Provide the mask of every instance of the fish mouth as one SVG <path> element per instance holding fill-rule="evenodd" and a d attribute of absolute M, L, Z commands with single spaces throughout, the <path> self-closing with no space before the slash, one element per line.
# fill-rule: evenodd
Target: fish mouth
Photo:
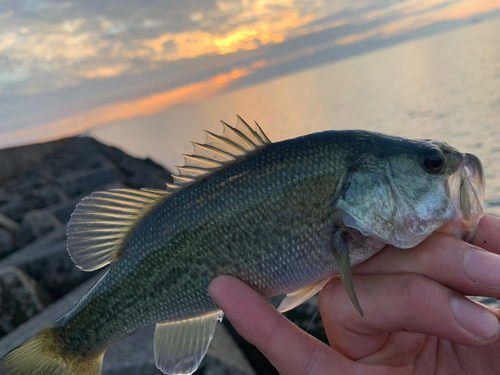
<path fill-rule="evenodd" d="M 455 208 L 456 212 L 455 216 L 449 224 L 437 231 L 455 235 L 458 239 L 459 238 L 469 242 L 473 239 L 479 221 L 484 214 L 483 208 L 485 193 L 485 184 L 484 171 L 480 160 L 475 155 L 467 153 L 463 155 L 463 160 L 456 172 L 447 179 L 445 183 L 445 191 L 448 198 Z"/>

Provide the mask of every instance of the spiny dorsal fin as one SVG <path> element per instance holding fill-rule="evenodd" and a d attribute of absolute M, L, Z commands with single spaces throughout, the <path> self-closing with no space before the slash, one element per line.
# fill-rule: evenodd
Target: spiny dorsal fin
<path fill-rule="evenodd" d="M 194 150 L 192 155 L 185 155 L 185 164 L 181 167 L 177 167 L 180 173 L 174 177 L 174 184 L 167 184 L 167 188 L 168 192 L 173 193 L 190 184 L 227 165 L 264 147 L 271 142 L 256 122 L 256 130 L 253 130 L 241 117 L 237 116 L 237 123 L 235 128 L 222 121 L 224 130 L 222 135 L 217 135 L 211 132 L 205 130 L 206 135 L 206 139 L 204 144 L 192 142 Z"/>
<path fill-rule="evenodd" d="M 78 267 L 84 271 L 92 271 L 100 268 L 120 257 L 123 243 L 131 231 L 147 212 L 162 202 L 170 193 L 165 190 L 153 189 L 114 189 L 107 191 L 95 192 L 90 196 L 83 199 L 77 206 L 70 219 L 67 232 L 68 236 L 67 243 L 69 255 Z"/>

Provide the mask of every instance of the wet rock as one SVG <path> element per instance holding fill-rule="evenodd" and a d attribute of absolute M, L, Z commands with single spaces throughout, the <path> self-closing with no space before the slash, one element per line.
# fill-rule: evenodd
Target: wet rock
<path fill-rule="evenodd" d="M 0 268 L 0 311 L 2 312 L 0 316 L 0 338 L 11 331 L 30 318 L 43 310 L 49 304 L 49 299 L 46 293 L 37 285 L 35 281 L 19 270 L 13 267 Z"/>

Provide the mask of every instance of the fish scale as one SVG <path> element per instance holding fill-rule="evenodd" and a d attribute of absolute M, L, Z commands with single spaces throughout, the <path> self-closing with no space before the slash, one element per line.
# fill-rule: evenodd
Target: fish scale
<path fill-rule="evenodd" d="M 319 133 L 272 144 L 258 127 L 255 132 L 239 117 L 236 129 L 225 124 L 222 137 L 208 132 L 206 145 L 195 144 L 195 154 L 186 157 L 186 164 L 166 191 L 150 189 L 139 190 L 119 189 L 95 193 L 81 202 L 72 216 L 68 230 L 68 250 L 76 265 L 84 270 L 93 270 L 111 263 L 109 270 L 69 313 L 0 361 L 0 375 L 17 375 L 28 372 L 38 375 L 59 374 L 64 375 L 99 374 L 104 353 L 109 346 L 123 337 L 147 325 L 157 323 L 155 334 L 155 362 L 162 371 L 169 374 L 190 374 L 195 371 L 206 352 L 221 312 L 206 290 L 212 279 L 220 275 L 232 275 L 242 280 L 265 297 L 288 294 L 278 309 L 285 312 L 315 294 L 335 274 L 339 273 L 355 307 L 363 314 L 354 291 L 350 267 L 367 259 L 389 243 L 404 248 L 420 242 L 445 223 L 466 224 L 472 232 L 482 212 L 481 184 L 482 170 L 479 162 L 443 143 L 427 141 L 415 141 L 361 131 L 334 131 Z M 470 179 L 463 166 L 464 158 L 477 173 Z M 33 372 L 34 362 L 45 363 L 46 372 Z M 436 166 L 431 171 L 425 162 L 431 158 Z M 470 221 L 460 223 L 463 207 L 467 207 L 463 215 Z M 458 199 L 446 195 L 451 188 Z M 21 359 L 27 356 L 33 361 L 23 363 Z"/>
<path fill-rule="evenodd" d="M 287 155 L 297 154 L 294 145 L 285 145 L 285 150 L 275 146 L 240 163 L 237 168 L 229 168 L 196 185 L 178 193 L 152 212 L 139 223 L 129 239 L 126 254 L 84 299 L 90 303 L 83 313 L 81 308 L 75 316 L 69 315 L 61 322 L 60 333 L 63 337 L 81 337 L 72 343 L 72 351 L 81 346 L 91 346 L 97 353 L 120 337 L 152 323 L 186 317 L 218 309 L 206 291 L 210 280 L 220 274 L 231 274 L 243 280 L 267 297 L 292 291 L 326 276 L 335 270 L 333 256 L 327 248 L 323 257 L 310 250 L 322 246 L 324 228 L 329 218 L 338 177 L 321 175 L 317 164 L 323 157 L 323 147 L 309 148 L 309 163 L 305 163 L 305 157 L 294 159 Z M 122 322 L 115 336 L 100 329 L 109 318 Z M 276 160 L 287 160 L 287 168 L 281 168 L 281 175 L 268 174 L 268 166 Z M 147 306 L 147 314 L 143 314 L 140 307 L 126 309 L 113 301 L 128 301 L 134 299 L 134 306 Z M 103 337 L 92 335 L 87 343 L 81 334 L 84 330 L 101 333 Z M 279 277 L 281 270 L 289 268 L 286 277 Z M 291 175 L 285 171 L 294 168 L 298 171 Z M 186 291 L 183 298 L 177 296 L 181 289 Z M 225 263 L 220 264 L 220 254 L 224 254 Z M 157 235 L 165 233 L 165 228 L 169 228 L 169 236 Z M 286 259 L 296 259 L 292 266 Z M 312 209 L 321 205 L 323 210 Z M 231 177 L 242 176 L 227 182 Z M 330 194 L 324 194 L 324 190 L 330 190 Z M 191 202 L 197 203 L 189 208 Z"/>

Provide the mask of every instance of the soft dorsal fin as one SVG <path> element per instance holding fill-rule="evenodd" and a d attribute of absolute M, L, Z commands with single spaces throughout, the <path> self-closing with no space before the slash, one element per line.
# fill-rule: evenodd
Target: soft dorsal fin
<path fill-rule="evenodd" d="M 165 190 L 149 189 L 113 189 L 108 191 L 95 192 L 90 196 L 83 199 L 77 206 L 70 219 L 67 232 L 68 236 L 67 243 L 69 255 L 78 267 L 84 271 L 92 271 L 100 268 L 119 258 L 121 254 L 122 246 L 128 235 L 145 214 L 171 194 Z"/>
<path fill-rule="evenodd" d="M 172 322 L 157 323 L 154 338 L 154 347 L 155 361 L 156 365 L 163 373 L 173 375 L 186 375 L 191 374 L 197 370 L 208 349 L 208 347 L 214 335 L 217 321 L 222 321 L 223 313 L 219 310 L 199 317 Z"/>
<path fill-rule="evenodd" d="M 181 167 L 177 167 L 179 171 L 179 175 L 173 175 L 174 180 L 174 184 L 167 184 L 167 188 L 168 192 L 173 193 L 215 171 L 244 157 L 249 155 L 271 143 L 271 142 L 256 122 L 256 128 L 254 131 L 241 117 L 237 116 L 237 123 L 235 128 L 222 121 L 223 127 L 223 132 L 221 136 L 205 130 L 206 139 L 204 144 L 192 142 L 194 150 L 192 155 L 185 155 L 185 164 Z"/>
<path fill-rule="evenodd" d="M 294 292 L 286 295 L 286 296 L 281 302 L 277 309 L 279 312 L 283 313 L 292 309 L 296 307 L 306 301 L 317 293 L 331 280 L 333 276 L 331 276 L 320 280 Z"/>

